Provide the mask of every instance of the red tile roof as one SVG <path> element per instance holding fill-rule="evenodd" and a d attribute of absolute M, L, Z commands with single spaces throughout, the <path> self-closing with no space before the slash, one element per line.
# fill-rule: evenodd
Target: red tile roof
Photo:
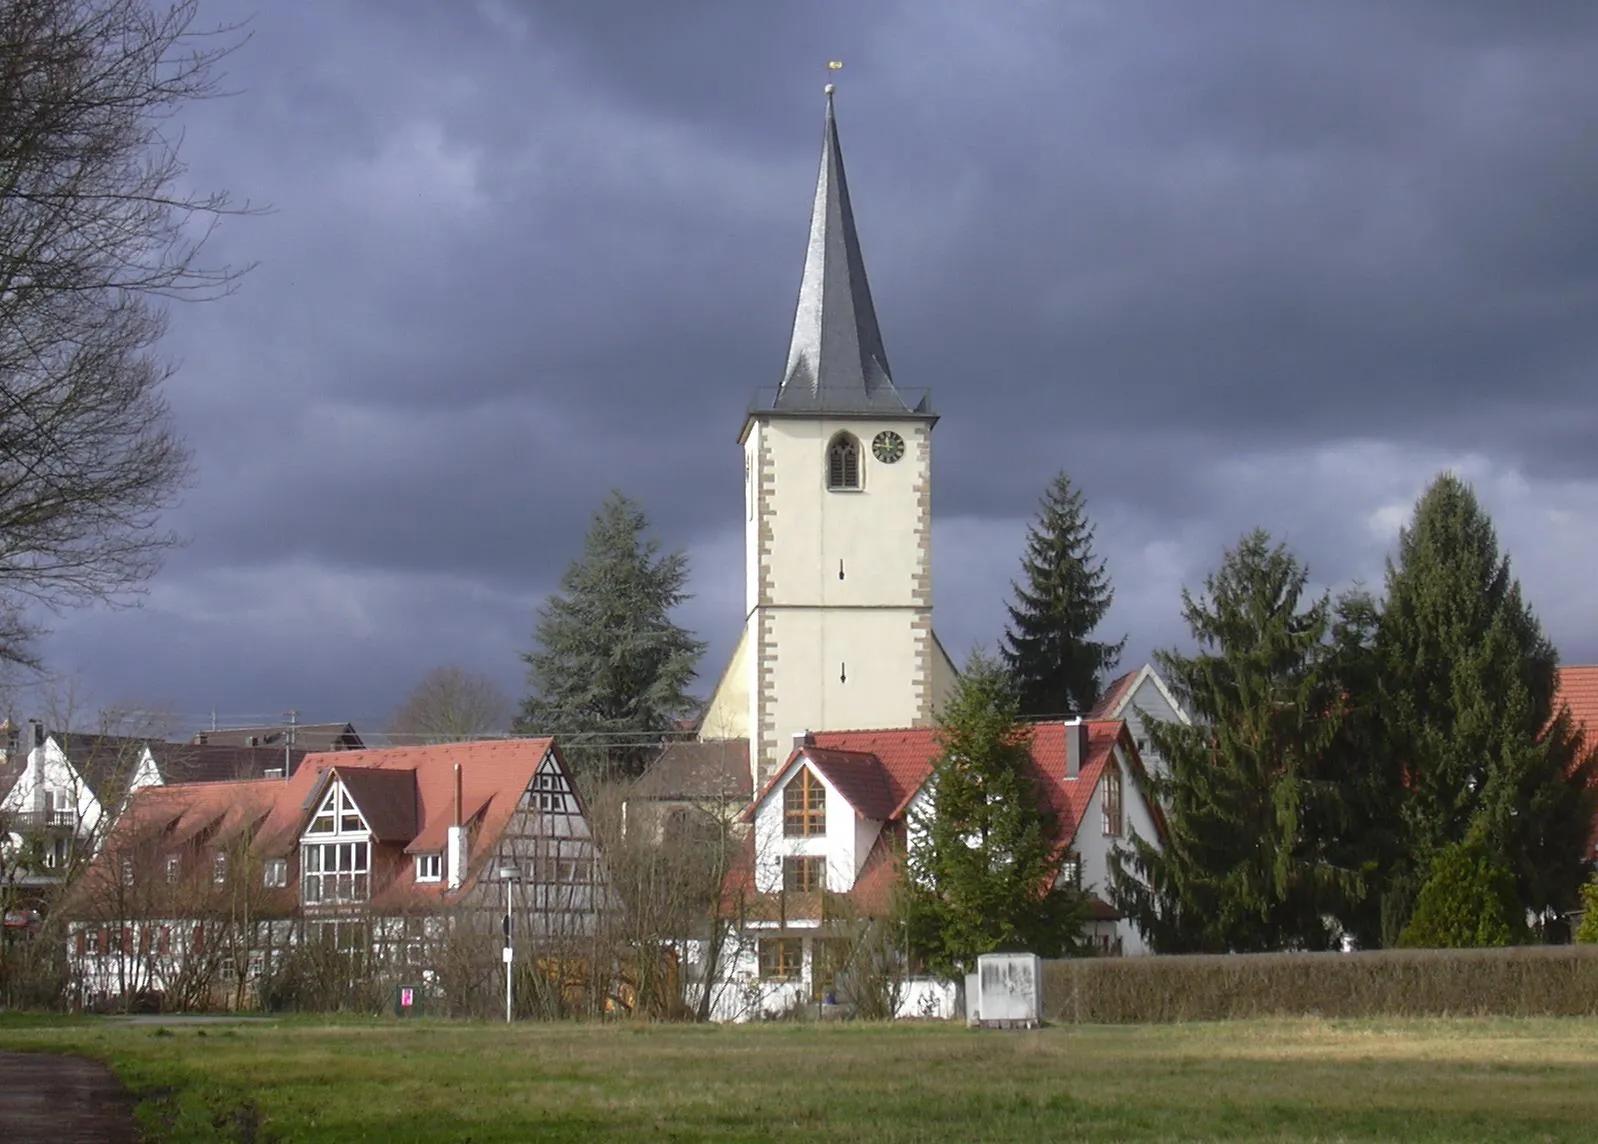
<path fill-rule="evenodd" d="M 1124 697 L 1123 693 L 1129 691 L 1141 671 L 1140 668 L 1125 673 L 1110 681 L 1105 687 L 1100 699 L 1086 715 L 1087 719 L 1101 719 L 1114 717 L 1117 708 Z"/>
<path fill-rule="evenodd" d="M 135 793 L 113 831 L 158 829 L 190 839 L 214 830 L 209 837 L 221 841 L 247 831 L 253 836 L 252 849 L 261 857 L 291 856 L 314 809 L 314 801 L 331 773 L 343 778 L 379 840 L 405 844 L 404 852 L 443 851 L 455 813 L 455 766 L 461 766 L 462 818 L 473 826 L 464 890 L 472 886 L 472 875 L 492 853 L 543 759 L 555 748 L 550 737 L 363 750 L 342 750 L 309 755 L 291 778 L 185 784 L 145 788 Z M 447 892 L 443 883 L 415 885 L 413 863 L 401 865 L 385 899 L 374 892 L 373 905 L 403 894 L 436 902 Z"/>
<path fill-rule="evenodd" d="M 1556 713 L 1562 702 L 1569 710 L 1573 721 L 1583 734 L 1585 745 L 1589 749 L 1598 744 L 1598 665 L 1565 666 L 1559 669 L 1554 705 Z M 1598 859 L 1598 819 L 1595 820 L 1588 842 L 1588 857 Z"/>
<path fill-rule="evenodd" d="M 937 728 L 818 732 L 788 760 L 790 765 L 802 756 L 819 770 L 860 816 L 885 823 L 856 878 L 850 897 L 867 913 L 885 908 L 898 875 L 897 857 L 904 838 L 904 816 L 913 797 L 930 776 L 941 753 Z M 1067 729 L 1059 720 L 1029 727 L 1029 751 L 1042 802 L 1057 819 L 1057 845 L 1067 847 L 1075 839 L 1093 794 L 1118 742 L 1135 772 L 1142 766 L 1123 720 L 1087 720 L 1088 741 L 1077 779 L 1066 777 Z M 754 843 L 750 838 L 724 885 L 724 903 L 754 892 Z M 746 813 L 746 819 L 772 794 L 789 765 L 779 770 Z M 1132 775 L 1134 785 L 1141 783 L 1141 774 Z"/>

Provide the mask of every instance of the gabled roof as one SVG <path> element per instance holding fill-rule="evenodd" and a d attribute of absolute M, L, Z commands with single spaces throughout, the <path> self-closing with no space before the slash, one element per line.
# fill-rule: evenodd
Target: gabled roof
<path fill-rule="evenodd" d="M 552 738 L 532 738 L 312 754 L 291 778 L 179 784 L 138 790 L 113 828 L 112 838 L 159 831 L 170 846 L 183 841 L 220 842 L 243 835 L 250 836 L 252 852 L 262 859 L 292 856 L 319 802 L 317 796 L 335 777 L 343 782 L 379 843 L 403 846 L 404 853 L 443 850 L 455 813 L 455 767 L 460 766 L 461 819 L 472 826 L 463 893 L 492 854 L 543 760 L 558 757 Z M 424 904 L 450 893 L 444 883 L 415 884 L 413 863 L 394 866 L 393 881 L 380 891 L 374 886 L 372 906 L 381 907 L 403 900 Z"/>
<path fill-rule="evenodd" d="M 1125 672 L 1107 683 L 1100 698 L 1087 714 L 1088 718 L 1112 718 L 1118 715 L 1135 690 L 1136 681 L 1141 669 Z"/>
<path fill-rule="evenodd" d="M 416 836 L 418 823 L 416 771 L 403 769 L 386 770 L 372 767 L 338 765 L 331 771 L 342 783 L 376 839 L 387 842 L 411 842 Z"/>
<path fill-rule="evenodd" d="M 69 732 L 57 731 L 47 733 L 47 740 L 53 740 L 79 776 L 102 805 L 120 795 L 134 776 L 143 757 L 148 741 L 144 738 L 88 732 Z"/>
<path fill-rule="evenodd" d="M 859 816 L 881 821 L 899 821 L 932 772 L 941 753 L 937 728 L 903 729 L 814 733 L 773 776 L 746 813 L 747 818 L 787 779 L 797 761 L 807 760 L 828 779 Z M 1066 727 L 1060 721 L 1032 724 L 1029 729 L 1029 751 L 1041 795 L 1050 811 L 1057 815 L 1062 845 L 1073 838 L 1107 761 L 1118 743 L 1134 766 L 1141 766 L 1135 747 L 1121 720 L 1083 721 L 1088 730 L 1088 744 L 1076 779 L 1066 777 Z"/>
<path fill-rule="evenodd" d="M 1584 745 L 1589 749 L 1598 744 L 1598 666 L 1592 665 L 1565 666 L 1558 669 L 1554 709 L 1556 714 L 1561 704 L 1568 708 L 1573 721 L 1584 736 Z M 1596 818 L 1588 840 L 1588 858 L 1598 858 L 1598 818 Z"/>
<path fill-rule="evenodd" d="M 279 724 L 206 730 L 195 733 L 190 742 L 196 745 L 243 747 L 277 747 L 281 752 L 287 735 L 292 731 L 294 748 L 303 753 L 325 751 L 362 749 L 365 745 L 351 723 L 324 723 L 320 724 Z"/>
<path fill-rule="evenodd" d="M 1144 681 L 1151 682 L 1183 723 L 1190 723 L 1191 719 L 1168 685 L 1151 664 L 1145 664 L 1139 668 L 1115 678 L 1108 683 L 1099 701 L 1084 717 L 1091 719 L 1113 719 L 1122 718 Z"/>
<path fill-rule="evenodd" d="M 780 768 L 744 814 L 748 819 L 788 781 L 799 765 L 808 764 L 820 772 L 859 816 L 884 823 L 848 894 L 857 908 L 869 913 L 885 908 L 898 875 L 897 857 L 903 850 L 909 804 L 931 775 L 942 752 L 937 728 L 903 729 L 814 733 Z M 1141 758 L 1123 720 L 1083 720 L 1088 739 L 1077 777 L 1067 777 L 1067 726 L 1059 721 L 1032 724 L 1028 729 L 1029 754 L 1040 799 L 1057 824 L 1056 845 L 1065 849 L 1076 839 L 1093 796 L 1118 746 L 1128 765 L 1133 789 L 1145 789 Z M 754 892 L 754 838 L 747 838 L 723 886 L 724 903 Z M 1157 830 L 1164 831 L 1164 820 L 1157 806 L 1149 806 Z"/>
<path fill-rule="evenodd" d="M 286 754 L 282 747 L 253 747 L 150 741 L 148 745 L 164 783 L 220 782 L 268 777 L 268 772 L 277 772 L 276 777 L 281 779 Z M 307 751 L 297 749 L 287 752 L 288 771 L 292 774 L 307 755 Z"/>
<path fill-rule="evenodd" d="M 752 797 L 752 775 L 748 758 L 747 739 L 668 743 L 657 758 L 631 785 L 628 797 L 672 801 L 730 801 L 743 804 Z"/>
<path fill-rule="evenodd" d="M 931 416 L 925 400 L 912 408 L 894 387 L 866 273 L 847 186 L 831 91 L 829 87 L 822 154 L 805 261 L 789 353 L 783 380 L 772 407 L 774 411 L 808 414 L 863 413 Z"/>
<path fill-rule="evenodd" d="M 1556 711 L 1561 702 L 1568 707 L 1574 721 L 1585 730 L 1589 746 L 1598 743 L 1598 665 L 1562 666 L 1558 670 L 1554 707 Z"/>

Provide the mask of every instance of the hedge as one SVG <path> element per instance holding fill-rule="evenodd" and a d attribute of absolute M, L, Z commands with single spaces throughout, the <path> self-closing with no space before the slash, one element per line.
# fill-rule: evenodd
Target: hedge
<path fill-rule="evenodd" d="M 1067 1023 L 1153 1023 L 1281 1016 L 1357 1017 L 1482 1016 L 1598 1016 L 1598 946 L 1542 946 L 1487 949 L 1386 950 L 1352 953 L 1294 953 L 1086 958 L 1045 962 L 1043 999 L 1046 1020 Z"/>

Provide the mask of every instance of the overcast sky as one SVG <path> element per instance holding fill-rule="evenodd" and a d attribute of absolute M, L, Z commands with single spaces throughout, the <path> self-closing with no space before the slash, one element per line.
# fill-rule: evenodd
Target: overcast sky
<path fill-rule="evenodd" d="M 1598 4 L 1485 0 L 1109 0 L 885 2 L 206 0 L 210 20 L 252 19 L 253 37 L 228 65 L 233 97 L 197 107 L 184 123 L 193 184 L 272 206 L 272 214 L 226 222 L 212 255 L 258 265 L 232 299 L 174 311 L 169 350 L 182 364 L 167 394 L 196 455 L 198 481 L 168 521 L 187 537 L 137 609 L 62 616 L 41 648 L 81 705 L 161 706 L 189 726 L 299 713 L 377 730 L 426 668 L 450 662 L 491 675 L 518 697 L 537 606 L 578 551 L 589 516 L 612 485 L 642 501 L 663 544 L 689 552 L 694 598 L 680 617 L 710 642 L 701 686 L 718 676 L 742 620 L 741 415 L 753 390 L 781 380 L 819 156 L 827 59 L 840 58 L 838 117 L 863 248 L 896 382 L 934 392 L 935 625 L 955 658 L 997 638 L 1025 527 L 1050 476 L 1064 468 L 1085 491 L 1117 594 L 1106 634 L 1129 634 L 1126 666 L 1184 640 L 1178 600 L 1250 526 L 1285 537 L 1323 584 L 1373 583 L 1415 496 L 1441 468 L 1455 467 L 1477 487 L 1537 611 L 1567 662 L 1598 661 L 1591 569 L 1598 563 L 1598 146 Z"/>

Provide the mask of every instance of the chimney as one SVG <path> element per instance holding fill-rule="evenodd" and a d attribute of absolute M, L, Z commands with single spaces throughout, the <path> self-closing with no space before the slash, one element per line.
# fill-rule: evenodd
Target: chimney
<path fill-rule="evenodd" d="M 813 733 L 807 729 L 806 730 L 794 733 L 792 737 L 792 744 L 793 750 L 800 750 L 805 747 L 815 745 Z"/>
<path fill-rule="evenodd" d="M 1088 741 L 1088 725 L 1078 716 L 1067 720 L 1064 725 L 1066 749 L 1065 777 L 1072 780 L 1079 778 L 1082 765 L 1087 753 Z"/>
<path fill-rule="evenodd" d="M 6 758 L 8 763 L 16 764 L 21 735 L 20 728 L 8 722 L 6 724 Z"/>
<path fill-rule="evenodd" d="M 447 887 L 452 890 L 459 889 L 464 882 L 467 859 L 466 833 L 463 826 L 462 766 L 456 762 L 453 774 L 453 810 L 451 824 L 448 829 L 446 857 L 447 875 Z"/>
<path fill-rule="evenodd" d="M 42 722 L 35 720 L 29 720 L 28 725 L 30 729 L 30 737 L 32 748 L 43 748 L 45 740 L 45 734 Z"/>

